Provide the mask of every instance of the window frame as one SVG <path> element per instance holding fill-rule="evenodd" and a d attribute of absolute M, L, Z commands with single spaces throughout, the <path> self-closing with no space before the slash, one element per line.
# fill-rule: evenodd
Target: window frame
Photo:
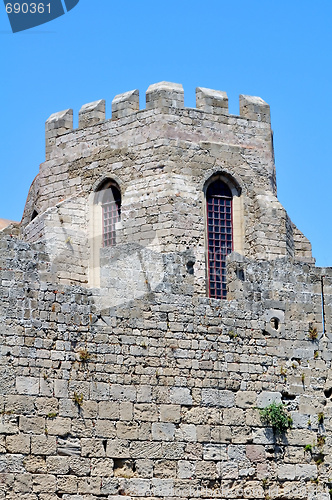
<path fill-rule="evenodd" d="M 102 245 L 104 248 L 111 247 L 116 245 L 116 225 L 121 219 L 121 193 L 118 187 L 112 182 L 109 182 L 106 187 L 102 187 L 101 191 L 103 194 L 101 201 L 102 221 Z M 112 196 L 109 197 L 109 199 L 105 200 L 106 191 L 110 190 L 112 191 Z M 110 220 L 110 224 L 105 227 L 105 220 L 106 218 Z M 111 207 L 111 215 L 109 213 Z"/>
<path fill-rule="evenodd" d="M 117 232 L 121 224 L 121 215 L 123 196 L 122 194 L 123 188 L 122 182 L 115 176 L 111 174 L 101 178 L 92 185 L 88 201 L 89 207 L 89 220 L 88 224 L 89 240 L 89 286 L 94 287 L 100 287 L 100 252 L 102 248 L 112 248 L 112 246 L 104 246 L 104 236 L 103 213 L 102 205 L 106 189 L 113 187 L 118 191 L 120 197 L 120 201 L 119 205 L 120 215 L 117 222 L 115 222 L 115 231 Z"/>
<path fill-rule="evenodd" d="M 210 298 L 217 298 L 211 295 L 210 278 L 209 247 L 208 211 L 208 196 L 207 198 L 209 187 L 216 181 L 221 181 L 228 189 L 231 195 L 231 213 L 232 247 L 232 251 L 244 255 L 244 228 L 243 201 L 242 190 L 238 182 L 230 174 L 220 171 L 211 175 L 206 180 L 203 187 L 204 205 L 203 203 L 204 211 L 205 245 L 205 271 L 206 295 Z M 216 299 L 221 300 L 227 299 L 227 292 L 225 296 Z"/>

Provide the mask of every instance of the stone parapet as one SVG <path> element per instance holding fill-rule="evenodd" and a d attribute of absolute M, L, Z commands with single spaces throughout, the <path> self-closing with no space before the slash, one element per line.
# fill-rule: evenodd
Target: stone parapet
<path fill-rule="evenodd" d="M 120 94 L 115 97 L 112 102 L 112 119 L 116 120 L 127 116 L 138 111 L 139 111 L 139 92 L 136 88 L 136 90 L 131 91 Z"/>
<path fill-rule="evenodd" d="M 46 150 L 46 159 L 48 159 L 50 152 L 54 148 L 55 144 L 56 138 L 64 134 L 69 131 L 73 130 L 73 112 L 72 108 L 52 114 L 47 120 L 45 126 Z"/>
<path fill-rule="evenodd" d="M 93 102 L 89 103 L 82 106 L 79 112 L 79 128 L 82 128 L 93 125 L 100 122 L 105 121 L 105 100 L 100 100 Z"/>
<path fill-rule="evenodd" d="M 161 82 L 149 86 L 146 92 L 146 111 L 153 110 L 168 114 L 180 113 L 193 108 L 184 108 L 184 93 L 182 85 L 169 82 Z M 228 113 L 228 98 L 226 92 L 199 87 L 196 88 L 196 110 L 221 120 L 226 116 L 237 117 Z M 50 159 L 50 153 L 56 156 L 56 139 L 73 130 L 73 110 L 66 110 L 53 114 L 46 122 L 46 159 Z M 269 106 L 259 97 L 240 95 L 240 116 L 254 122 L 270 124 Z M 145 110 L 139 110 L 139 90 L 133 90 L 116 96 L 112 102 L 112 114 L 110 118 L 115 122 Z M 104 122 L 106 118 L 105 111 L 105 100 L 99 100 L 82 106 L 79 112 L 79 130 Z"/>

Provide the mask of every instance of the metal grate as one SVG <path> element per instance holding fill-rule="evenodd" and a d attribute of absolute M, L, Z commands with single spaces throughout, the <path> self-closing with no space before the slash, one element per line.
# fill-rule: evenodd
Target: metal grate
<path fill-rule="evenodd" d="M 107 190 L 106 196 L 104 198 L 102 205 L 103 229 L 103 246 L 116 246 L 116 232 L 115 227 L 116 223 L 120 220 L 120 194 L 117 189 L 112 187 L 112 188 Z"/>
<path fill-rule="evenodd" d="M 216 181 L 207 192 L 207 215 L 208 231 L 208 261 L 209 283 L 209 296 L 217 299 L 226 298 L 226 256 L 231 253 L 233 248 L 232 225 L 232 200 L 231 193 L 227 186 L 220 181 Z"/>

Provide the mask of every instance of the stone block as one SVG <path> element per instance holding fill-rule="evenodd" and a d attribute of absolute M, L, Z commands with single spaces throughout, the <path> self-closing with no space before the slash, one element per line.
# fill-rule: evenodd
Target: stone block
<path fill-rule="evenodd" d="M 149 421 L 153 422 L 157 420 L 158 418 L 157 408 L 155 404 L 144 404 L 140 403 L 142 404 L 135 404 L 134 411 L 134 416 L 135 420 L 145 421 Z"/>
<path fill-rule="evenodd" d="M 113 384 L 110 388 L 110 396 L 111 400 L 113 400 L 117 402 L 120 401 L 130 401 L 135 402 L 136 400 L 136 391 L 135 387 L 131 386 L 121 385 L 117 384 Z"/>
<path fill-rule="evenodd" d="M 70 433 L 71 427 L 71 419 L 69 418 L 56 417 L 54 418 L 49 418 L 46 420 L 45 425 L 47 429 L 48 434 L 51 435 L 64 436 Z"/>
<path fill-rule="evenodd" d="M 198 461 L 196 462 L 195 473 L 196 478 L 201 479 L 208 479 L 210 480 L 217 479 L 219 476 L 217 468 L 217 463 L 214 461 L 207 461 L 207 459 L 204 460 L 206 461 Z"/>
<path fill-rule="evenodd" d="M 56 478 L 54 475 L 48 474 L 37 474 L 33 476 L 33 491 L 38 494 L 41 493 L 55 493 L 56 489 Z"/>
<path fill-rule="evenodd" d="M 295 467 L 295 479 L 297 480 L 304 481 L 313 480 L 317 478 L 318 472 L 317 465 L 305 464 L 296 464 Z"/>
<path fill-rule="evenodd" d="M 92 458 L 91 461 L 91 476 L 108 477 L 112 477 L 113 475 L 113 469 L 114 463 L 112 459 L 108 458 Z"/>
<path fill-rule="evenodd" d="M 110 391 L 109 384 L 101 382 L 91 382 L 90 385 L 90 394 L 92 399 L 98 401 L 104 400 L 107 401 L 109 400 Z"/>
<path fill-rule="evenodd" d="M 154 462 L 153 460 L 145 459 L 139 459 L 135 460 L 136 469 L 139 476 L 139 477 L 146 478 L 151 478 L 153 475 L 153 468 Z"/>
<path fill-rule="evenodd" d="M 175 495 L 174 490 L 174 480 L 170 479 L 157 479 L 153 478 L 151 482 L 151 494 L 157 497 L 161 496 L 164 497 L 172 497 Z"/>
<path fill-rule="evenodd" d="M 5 414 L 0 417 L 0 433 L 3 434 L 17 434 L 19 431 L 18 421 L 18 417 L 15 415 L 5 415 Z"/>
<path fill-rule="evenodd" d="M 213 460 L 217 461 L 224 460 L 228 460 L 227 450 L 227 446 L 224 444 L 216 444 L 208 443 L 203 445 L 203 456 L 204 460 Z"/>
<path fill-rule="evenodd" d="M 133 419 L 133 403 L 124 401 L 120 403 L 120 420 L 127 421 L 129 421 Z"/>
<path fill-rule="evenodd" d="M 89 475 L 91 468 L 91 461 L 94 459 L 85 458 L 77 456 L 71 456 L 68 458 L 68 462 L 70 469 L 71 473 L 77 476 L 85 476 Z"/>
<path fill-rule="evenodd" d="M 184 108 L 184 93 L 182 85 L 174 83 L 164 81 L 159 83 L 155 84 L 149 86 L 146 93 L 146 109 L 158 109 L 164 112 L 168 112 L 172 109 L 180 109 Z"/>
<path fill-rule="evenodd" d="M 161 478 L 175 478 L 176 476 L 177 469 L 176 465 L 176 461 L 172 460 L 157 460 L 154 464 L 154 477 Z"/>
<path fill-rule="evenodd" d="M 0 473 L 24 473 L 27 471 L 26 470 L 23 464 L 24 456 L 23 454 L 9 454 L 5 455 L 1 455 L 0 458 Z"/>
<path fill-rule="evenodd" d="M 281 393 L 277 392 L 275 392 L 263 391 L 262 393 L 258 394 L 257 399 L 257 407 L 260 408 L 264 408 L 269 405 L 273 403 L 280 404 L 281 402 Z"/>
<path fill-rule="evenodd" d="M 184 387 L 172 387 L 170 390 L 170 402 L 174 404 L 184 405 L 192 405 L 193 401 L 192 402 L 192 397 L 188 388 Z"/>
<path fill-rule="evenodd" d="M 172 404 L 166 405 L 162 404 L 159 406 L 160 420 L 162 422 L 172 422 L 176 423 L 180 421 L 181 410 L 181 406 L 179 405 L 170 405 Z M 188 396 L 187 394 L 186 397 Z"/>
<path fill-rule="evenodd" d="M 102 419 L 118 420 L 120 416 L 120 406 L 118 402 L 102 401 L 98 404 L 99 412 L 99 417 Z"/>
<path fill-rule="evenodd" d="M 79 128 L 82 128 L 93 125 L 100 122 L 105 121 L 105 100 L 99 100 L 86 104 L 82 106 L 79 112 Z"/>
<path fill-rule="evenodd" d="M 181 479 L 190 479 L 194 476 L 195 470 L 195 462 L 193 461 L 183 460 L 179 460 L 178 463 L 178 477 Z"/>
<path fill-rule="evenodd" d="M 228 98 L 226 92 L 219 91 L 200 87 L 196 87 L 196 105 L 197 109 L 201 109 L 205 112 L 220 115 L 228 115 Z"/>
<path fill-rule="evenodd" d="M 130 454 L 129 443 L 129 441 L 125 439 L 112 439 L 107 441 L 107 443 L 106 456 L 112 458 L 127 458 L 130 456 L 133 456 L 134 459 L 136 457 Z"/>
<path fill-rule="evenodd" d="M 81 443 L 79 439 L 77 438 L 68 438 L 64 439 L 58 438 L 58 454 L 60 455 L 67 456 L 71 456 L 75 455 L 80 456 L 81 454 Z"/>
<path fill-rule="evenodd" d="M 104 442 L 100 439 L 81 438 L 81 444 L 82 450 L 81 452 L 83 457 L 105 457 L 105 449 L 103 443 Z"/>
<path fill-rule="evenodd" d="M 45 457 L 44 457 L 29 455 L 24 458 L 24 462 L 25 470 L 30 473 L 37 474 L 47 473 L 47 467 Z"/>
<path fill-rule="evenodd" d="M 197 425 L 196 428 L 197 441 L 200 442 L 209 442 L 211 439 L 211 430 L 209 425 Z"/>
<path fill-rule="evenodd" d="M 235 399 L 233 391 L 214 389 L 202 389 L 202 404 L 207 406 L 226 407 L 230 407 L 234 406 L 234 399 Z"/>
<path fill-rule="evenodd" d="M 137 388 L 137 402 L 140 403 L 147 403 L 151 402 L 152 396 L 151 386 L 146 385 L 142 385 Z"/>
<path fill-rule="evenodd" d="M 43 417 L 35 417 L 21 416 L 19 419 L 19 428 L 23 433 L 36 434 L 43 434 L 45 431 L 46 423 L 46 419 Z"/>
<path fill-rule="evenodd" d="M 240 95 L 240 116 L 248 119 L 266 123 L 270 123 L 270 107 L 262 98 L 253 96 L 244 95 Z"/>
<path fill-rule="evenodd" d="M 69 131 L 73 130 L 73 109 L 68 109 L 63 111 L 52 114 L 46 121 L 45 126 L 46 150 L 46 160 L 48 160 L 51 151 L 55 144 L 55 139 Z"/>
<path fill-rule="evenodd" d="M 242 445 L 238 445 L 230 444 L 227 449 L 227 454 L 228 452 L 229 459 L 240 462 L 240 461 L 244 461 L 246 458 L 246 446 Z"/>
<path fill-rule="evenodd" d="M 175 434 L 175 438 L 180 441 L 185 441 L 196 442 L 197 440 L 196 426 L 192 424 L 180 424 L 179 428 L 177 429 Z"/>
<path fill-rule="evenodd" d="M 30 436 L 23 434 L 17 434 L 15 435 L 11 435 L 6 437 L 6 448 L 9 453 L 28 454 L 30 453 Z"/>
<path fill-rule="evenodd" d="M 163 423 L 165 422 L 159 423 L 156 422 L 152 424 L 152 437 L 154 440 L 161 441 L 169 441 L 174 440 L 175 432 L 175 425 L 172 423 Z"/>
<path fill-rule="evenodd" d="M 217 465 L 217 470 L 220 476 L 223 480 L 231 480 L 238 479 L 239 477 L 239 467 L 236 463 L 232 461 L 233 462 L 219 462 Z"/>
<path fill-rule="evenodd" d="M 50 474 L 59 474 L 64 475 L 69 473 L 69 463 L 67 457 L 57 456 L 49 456 L 47 457 L 46 458 L 46 462 L 47 472 Z"/>
<path fill-rule="evenodd" d="M 261 428 L 255 429 L 254 427 L 252 434 L 252 440 L 254 444 L 260 444 L 264 445 L 269 444 L 273 444 L 275 441 L 275 436 L 273 430 L 270 428 Z"/>
<path fill-rule="evenodd" d="M 55 379 L 54 382 L 54 389 L 55 397 L 60 398 L 68 398 L 68 382 L 67 380 L 59 379 Z"/>
<path fill-rule="evenodd" d="M 162 458 L 173 460 L 178 460 L 184 457 L 184 443 L 172 442 L 163 441 L 162 444 Z"/>
<path fill-rule="evenodd" d="M 246 455 L 249 460 L 255 462 L 262 462 L 266 459 L 265 447 L 261 445 L 247 445 L 246 448 Z"/>
<path fill-rule="evenodd" d="M 125 117 L 139 111 L 139 92 L 136 88 L 136 90 L 129 91 L 115 96 L 112 102 L 112 120 L 116 120 L 120 118 Z"/>
<path fill-rule="evenodd" d="M 157 459 L 163 458 L 162 446 L 160 442 L 140 441 L 130 442 L 130 455 L 128 449 L 125 456 L 127 457 L 130 456 L 133 458 L 150 459 Z M 129 444 L 128 447 L 129 449 Z"/>
<path fill-rule="evenodd" d="M 57 447 L 56 439 L 54 436 L 38 435 L 33 435 L 31 438 L 31 454 L 36 455 L 55 455 Z"/>
<path fill-rule="evenodd" d="M 76 496 L 77 491 L 78 487 L 78 478 L 75 478 L 77 477 L 71 475 L 67 476 L 68 475 L 64 475 L 62 476 L 58 476 L 57 483 L 58 494 L 63 495 L 63 499 L 67 496 L 70 500 L 75 499 L 81 500 L 82 497 L 80 497 Z M 75 495 L 75 496 L 74 497 L 71 495 Z"/>
<path fill-rule="evenodd" d="M 18 376 L 16 378 L 16 389 L 19 394 L 35 395 L 39 394 L 39 378 L 32 377 Z"/>
<path fill-rule="evenodd" d="M 116 436 L 116 432 L 115 423 L 109 420 L 106 420 L 98 419 L 95 424 L 95 432 L 97 437 L 108 438 L 115 438 Z"/>
<path fill-rule="evenodd" d="M 243 409 L 237 408 L 225 408 L 223 411 L 223 423 L 226 425 L 241 426 L 245 426 L 245 413 Z"/>

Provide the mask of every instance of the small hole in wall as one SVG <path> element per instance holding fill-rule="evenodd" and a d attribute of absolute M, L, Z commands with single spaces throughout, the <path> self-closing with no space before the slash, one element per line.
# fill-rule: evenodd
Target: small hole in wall
<path fill-rule="evenodd" d="M 274 317 L 272 319 L 271 317 L 270 323 L 271 327 L 275 330 L 278 330 L 279 328 L 279 326 L 280 322 L 278 318 Z"/>
<path fill-rule="evenodd" d="M 195 262 L 191 261 L 188 261 L 186 265 L 187 266 L 187 270 L 188 274 L 189 274 L 193 275 L 194 273 L 194 266 Z"/>
<path fill-rule="evenodd" d="M 244 281 L 245 281 L 245 279 L 244 270 L 242 269 L 237 269 L 236 271 L 237 277 L 239 280 Z"/>
<path fill-rule="evenodd" d="M 332 388 L 324 390 L 324 393 L 326 398 L 330 398 L 332 394 Z"/>
<path fill-rule="evenodd" d="M 38 212 L 35 210 L 33 210 L 33 212 L 31 216 L 31 221 L 35 219 L 38 215 Z"/>
<path fill-rule="evenodd" d="M 124 477 L 129 478 L 134 476 L 136 471 L 136 467 L 135 462 L 131 459 L 113 459 L 114 461 L 114 475 L 117 477 Z"/>
<path fill-rule="evenodd" d="M 295 400 L 296 396 L 292 394 L 290 394 L 286 392 L 282 392 L 282 400 L 285 401 L 290 401 Z"/>

